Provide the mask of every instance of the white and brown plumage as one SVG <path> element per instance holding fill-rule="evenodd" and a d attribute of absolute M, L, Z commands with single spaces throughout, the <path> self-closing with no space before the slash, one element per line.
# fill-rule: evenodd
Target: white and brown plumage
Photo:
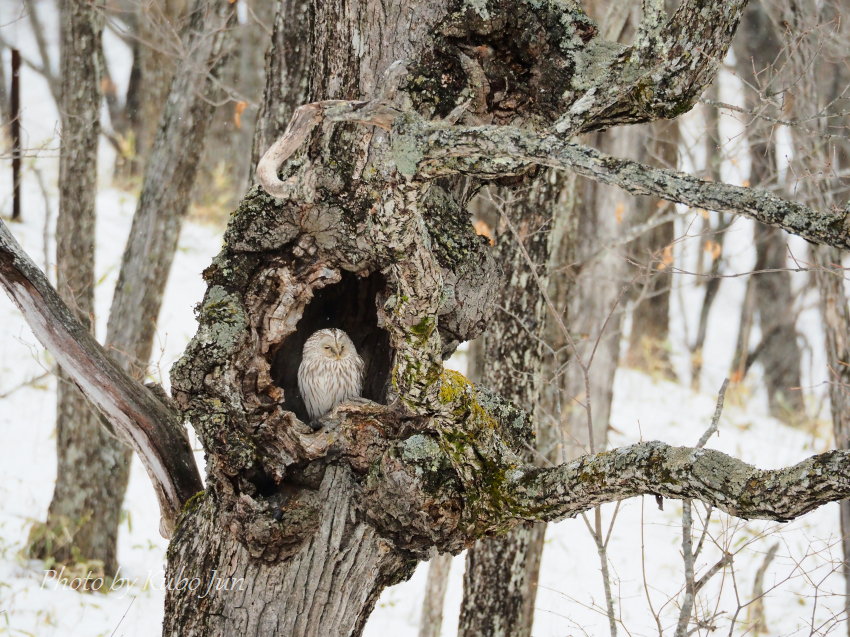
<path fill-rule="evenodd" d="M 342 330 L 333 328 L 319 330 L 312 334 L 304 344 L 302 360 L 298 370 L 298 385 L 310 419 L 315 421 L 343 401 L 361 396 L 364 364 L 349 336 Z"/>

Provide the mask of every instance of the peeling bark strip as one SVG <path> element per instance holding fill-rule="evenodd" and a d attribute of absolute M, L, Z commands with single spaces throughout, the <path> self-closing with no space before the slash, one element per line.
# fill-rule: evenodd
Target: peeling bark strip
<path fill-rule="evenodd" d="M 657 495 L 674 499 L 698 499 L 739 518 L 790 521 L 828 502 L 850 497 L 850 451 L 838 450 L 816 455 L 790 467 L 774 470 L 762 470 L 716 450 L 675 447 L 656 441 L 636 444 L 593 455 L 550 469 L 535 469 L 514 474 L 506 483 L 506 497 L 511 497 L 514 516 L 531 521 L 542 520 L 554 521 L 574 516 L 594 506 L 640 495 Z"/>
<path fill-rule="evenodd" d="M 123 438 L 139 455 L 157 492 L 162 516 L 161 532 L 168 537 L 184 503 L 202 488 L 200 477 L 179 415 L 112 361 L 86 328 L 75 319 L 41 272 L 22 250 L 4 224 L 0 221 L 0 283 L 24 315 L 42 345 L 54 355 L 58 362 L 92 403 L 96 405 Z"/>

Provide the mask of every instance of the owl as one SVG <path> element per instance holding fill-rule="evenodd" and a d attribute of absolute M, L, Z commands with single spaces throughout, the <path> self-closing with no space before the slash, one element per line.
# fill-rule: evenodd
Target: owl
<path fill-rule="evenodd" d="M 360 396 L 363 382 L 364 364 L 349 336 L 342 330 L 333 328 L 319 330 L 312 334 L 304 344 L 302 358 L 298 371 L 298 385 L 312 425 L 321 417 L 343 401 Z"/>

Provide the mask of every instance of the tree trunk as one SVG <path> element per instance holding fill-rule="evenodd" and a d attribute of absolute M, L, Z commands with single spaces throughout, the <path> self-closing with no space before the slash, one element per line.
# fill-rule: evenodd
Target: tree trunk
<path fill-rule="evenodd" d="M 62 101 L 59 109 L 62 116 L 62 141 L 60 153 L 60 200 L 57 224 L 57 287 L 61 297 L 90 330 L 94 314 L 94 239 L 97 162 L 97 149 L 100 131 L 100 77 L 99 54 L 103 24 L 98 9 L 89 3 L 74 1 L 62 6 Z M 114 482 L 123 480 L 127 469 L 123 451 L 102 426 L 98 416 L 63 369 L 58 377 L 57 422 L 57 479 L 46 522 L 35 526 L 30 534 L 30 554 L 41 559 L 53 558 L 61 562 L 99 561 L 107 574 L 116 569 L 116 530 L 119 522 L 121 502 L 111 497 Z"/>
<path fill-rule="evenodd" d="M 485 334 L 476 367 L 482 370 L 481 382 L 517 404 L 535 406 L 539 396 L 546 308 L 544 296 L 549 260 L 549 233 L 554 214 L 560 210 L 562 180 L 554 173 L 547 173 L 536 179 L 530 189 L 514 198 L 494 196 L 499 228 L 496 238 L 496 259 L 504 265 L 506 276 L 495 302 L 498 309 Z M 464 577 L 464 597 L 461 607 L 458 634 L 463 637 L 486 635 L 519 637 L 529 635 L 531 630 L 539 569 L 539 559 L 545 524 L 516 529 L 505 535 L 477 542 L 468 552 Z M 528 459 L 534 462 L 534 452 L 528 450 Z"/>
<path fill-rule="evenodd" d="M 254 170 L 261 156 L 282 135 L 296 107 L 309 101 L 309 71 L 314 55 L 312 38 L 305 38 L 304 34 L 310 32 L 313 9 L 311 2 L 277 2 L 274 18 L 272 35 L 265 56 L 265 76 L 266 82 L 256 121 L 250 161 L 251 170 L 248 176 L 248 186 L 254 183 Z"/>
<path fill-rule="evenodd" d="M 106 346 L 117 361 L 138 379 L 144 378 L 153 343 L 163 293 L 176 247 L 212 106 L 207 95 L 213 95 L 214 72 L 226 47 L 226 22 L 233 9 L 226 0 L 221 1 L 217 13 L 204 2 L 197 2 L 186 38 L 195 55 L 175 78 L 160 132 L 148 169 L 123 260 L 107 326 Z M 82 535 L 75 543 L 84 556 L 103 560 L 107 574 L 114 572 L 116 543 L 121 508 L 129 476 L 131 452 L 124 442 L 108 434 L 90 413 L 75 429 L 60 426 L 57 448 L 59 473 L 48 516 L 48 529 L 69 527 Z M 62 253 L 79 254 L 94 238 L 92 225 L 83 226 L 84 238 L 76 238 L 64 230 L 60 222 L 57 233 L 60 244 L 57 259 L 61 265 Z M 96 166 L 91 162 L 75 161 L 69 169 L 77 176 L 81 166 Z M 65 423 L 71 406 L 62 403 L 59 413 L 60 423 Z M 77 178 L 63 175 L 62 188 L 73 189 Z M 98 98 L 93 107 L 94 118 L 83 122 L 88 127 L 99 113 L 99 87 Z M 72 389 L 66 382 L 60 385 L 60 401 Z M 94 179 L 92 172 L 90 202 L 93 214 Z M 85 543 L 90 534 L 91 547 Z M 81 283 L 76 289 L 87 289 Z"/>
<path fill-rule="evenodd" d="M 631 251 L 638 264 L 649 263 L 645 282 L 636 289 L 637 298 L 632 311 L 632 322 L 626 359 L 628 365 L 670 378 L 674 377 L 669 354 L 669 326 L 670 294 L 673 280 L 672 271 L 664 261 L 672 247 L 675 236 L 675 224 L 671 219 L 650 229 L 632 244 Z M 654 147 L 653 154 L 663 165 L 677 170 L 679 137 L 678 122 L 668 122 L 657 122 L 651 125 L 650 140 Z M 669 214 L 674 207 L 663 200 L 653 198 L 637 209 L 633 224 L 650 223 L 659 216 Z"/>
<path fill-rule="evenodd" d="M 319 526 L 308 543 L 286 561 L 268 562 L 250 552 L 228 532 L 211 496 L 199 495 L 175 535 L 169 548 L 169 563 L 166 575 L 166 601 L 163 637 L 230 637 L 234 635 L 265 637 L 276 635 L 291 637 L 314 637 L 318 635 L 354 635 L 360 633 L 382 590 L 410 576 L 415 565 L 415 560 L 402 557 L 367 524 L 357 521 L 358 513 L 352 494 L 356 485 L 349 471 L 339 468 L 326 471 L 318 492 L 324 503 L 321 508 Z"/>
<path fill-rule="evenodd" d="M 820 307 L 825 329 L 827 362 L 829 379 L 829 393 L 836 448 L 850 449 L 850 367 L 847 363 L 850 358 L 850 342 L 847 337 L 850 326 L 850 309 L 846 292 L 840 251 L 833 249 L 816 249 L 817 264 L 823 269 L 817 271 L 816 278 L 820 294 Z M 845 500 L 840 503 L 840 525 L 842 537 L 843 569 L 846 582 L 845 611 L 850 613 L 850 501 Z"/>
<path fill-rule="evenodd" d="M 119 153 L 116 159 L 116 176 L 120 179 L 137 178 L 143 175 L 146 164 L 153 149 L 161 118 L 175 71 L 179 66 L 180 60 L 190 55 L 189 50 L 182 47 L 180 37 L 190 0 L 144 0 L 133 7 L 133 15 L 128 21 L 132 25 L 133 65 L 125 103 L 125 116 L 122 120 L 121 132 L 124 137 L 124 153 Z"/>
<path fill-rule="evenodd" d="M 850 167 L 850 144 L 844 135 L 832 136 L 834 130 L 850 131 L 850 118 L 844 104 L 850 73 L 846 63 L 846 41 L 850 33 L 846 17 L 847 2 L 823 2 L 803 13 L 779 4 L 767 6 L 776 37 L 785 37 L 784 45 L 790 53 L 780 63 L 779 69 L 803 80 L 798 90 L 808 98 L 795 103 L 793 94 L 784 95 L 782 117 L 797 118 L 806 113 L 817 113 L 808 129 L 789 128 L 795 140 L 793 163 L 790 173 L 818 175 L 818 179 L 803 179 L 793 185 L 805 199 L 826 209 L 850 208 L 850 188 L 843 176 Z M 838 449 L 850 449 L 850 368 L 847 363 L 850 358 L 850 313 L 841 251 L 817 245 L 812 251 L 817 267 L 814 276 L 820 295 L 819 307 L 824 329 L 829 394 L 835 444 Z M 839 512 L 842 537 L 843 569 L 845 580 L 845 613 L 850 613 L 850 501 L 842 500 Z M 760 15 L 761 22 L 767 22 L 766 15 Z M 850 636 L 850 622 L 846 632 Z"/>
<path fill-rule="evenodd" d="M 255 164 L 252 160 L 252 140 L 258 113 L 257 106 L 262 100 L 265 76 L 264 57 L 271 27 L 265 26 L 274 24 L 276 9 L 281 3 L 271 0 L 253 0 L 250 4 L 250 17 L 234 28 L 233 39 L 235 44 L 221 71 L 221 83 L 224 88 L 222 100 L 216 105 L 199 165 L 199 171 L 191 196 L 192 204 L 202 217 L 226 221 L 226 216 L 237 205 L 242 192 L 250 181 L 249 176 Z"/>
<path fill-rule="evenodd" d="M 775 417 L 790 422 L 801 422 L 805 417 L 805 407 L 801 388 L 801 353 L 796 334 L 796 314 L 790 310 L 793 306 L 790 272 L 784 271 L 787 267 L 787 241 L 783 234 L 768 226 L 756 225 L 754 238 L 757 254 L 752 294 L 758 317 L 762 340 L 754 352 L 742 351 L 740 355 L 746 369 L 750 366 L 753 354 L 757 355 L 764 369 L 770 414 Z M 755 2 L 746 9 L 740 28 L 745 37 L 738 39 L 737 71 L 746 84 L 766 91 L 772 69 L 781 55 L 781 42 L 775 26 L 761 5 Z M 768 189 L 777 182 L 777 165 L 772 124 L 756 117 L 748 131 L 751 160 L 751 182 L 753 186 Z M 747 107 L 754 112 L 764 107 L 755 91 L 749 91 Z"/>

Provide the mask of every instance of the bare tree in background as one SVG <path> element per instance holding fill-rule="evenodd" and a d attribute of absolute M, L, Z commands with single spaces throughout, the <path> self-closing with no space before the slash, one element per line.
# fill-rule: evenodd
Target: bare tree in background
<path fill-rule="evenodd" d="M 650 227 L 630 245 L 631 259 L 636 266 L 644 269 L 645 275 L 632 294 L 635 298 L 632 310 L 632 320 L 625 363 L 631 366 L 672 379 L 675 375 L 671 364 L 669 347 L 670 299 L 673 282 L 673 270 L 671 266 L 672 248 L 675 237 L 675 222 L 670 218 L 675 206 L 661 199 L 640 200 L 636 208 L 632 223 L 635 227 L 645 224 Z M 669 122 L 652 123 L 646 147 L 654 163 L 673 169 L 678 169 L 679 124 L 676 120 Z"/>
<path fill-rule="evenodd" d="M 848 3 L 841 0 L 829 0 L 821 3 L 805 2 L 798 7 L 788 7 L 776 2 L 766 3 L 762 18 L 783 42 L 787 65 L 777 67 L 775 74 L 785 94 L 775 97 L 767 116 L 794 122 L 789 128 L 794 142 L 788 188 L 814 205 L 835 209 L 849 207 L 850 189 L 846 178 L 850 169 L 850 57 L 846 45 L 850 30 L 847 25 Z M 818 267 L 814 276 L 820 295 L 819 306 L 825 333 L 827 372 L 835 444 L 840 449 L 850 449 L 850 342 L 850 310 L 847 292 L 847 274 L 842 262 L 842 251 L 817 245 L 813 250 L 813 258 Z M 846 587 L 845 612 L 850 613 L 850 502 L 844 500 L 839 504 Z"/>
<path fill-rule="evenodd" d="M 758 359 L 764 370 L 770 412 L 774 417 L 791 422 L 803 422 L 806 413 L 801 387 L 801 353 L 796 334 L 796 317 L 787 256 L 788 248 L 785 236 L 770 226 L 756 225 L 755 230 L 756 264 L 748 285 L 748 309 L 757 315 L 762 340 L 753 348 L 745 347 L 751 340 L 745 333 L 739 336 L 740 351 L 736 354 L 737 366 L 732 372 L 736 381 L 741 381 L 749 367 Z M 771 72 L 772 68 L 781 68 L 783 60 L 781 36 L 760 3 L 753 3 L 746 9 L 736 42 L 736 72 L 748 88 L 746 108 L 754 113 L 769 107 L 763 102 L 777 99 L 779 89 Z M 756 115 L 747 129 L 751 161 L 750 183 L 755 187 L 781 192 L 784 186 L 777 178 L 776 134 L 772 123 Z M 753 327 L 753 318 L 745 313 L 740 330 L 744 333 Z"/>
<path fill-rule="evenodd" d="M 496 296 L 496 313 L 483 336 L 483 346 L 478 349 L 479 359 L 473 364 L 481 370 L 481 383 L 517 404 L 527 405 L 529 410 L 536 410 L 540 388 L 547 309 L 540 288 L 546 285 L 550 250 L 550 233 L 553 216 L 562 212 L 561 202 L 563 182 L 557 175 L 546 172 L 535 179 L 531 187 L 514 196 L 506 193 L 491 195 L 484 203 L 495 208 L 490 215 L 496 228 L 494 257 L 505 269 L 505 279 Z M 458 634 L 464 637 L 487 634 L 530 635 L 545 523 L 519 528 L 500 536 L 478 541 L 467 553 L 464 575 L 464 597 L 461 605 Z M 524 454 L 528 462 L 539 462 L 530 448 Z"/>
<path fill-rule="evenodd" d="M 57 226 L 57 290 L 82 323 L 91 331 L 94 314 L 94 281 L 95 201 L 97 189 L 97 149 L 100 132 L 101 73 L 99 56 L 103 23 L 97 6 L 88 2 L 68 2 L 63 5 L 61 17 L 61 98 L 59 111 L 62 117 L 59 184 L 60 192 Z M 101 562 L 106 573 L 114 572 L 116 565 L 116 531 L 120 518 L 121 500 L 110 497 L 116 485 L 126 480 L 125 447 L 116 445 L 110 434 L 100 423 L 99 417 L 65 371 L 60 369 L 57 392 L 57 447 L 60 451 L 57 460 L 57 478 L 46 524 L 33 526 L 30 536 L 30 551 L 34 556 L 67 562 L 77 559 L 93 559 Z"/>
<path fill-rule="evenodd" d="M 189 588 L 167 590 L 164 635 L 359 635 L 382 589 L 409 576 L 417 562 L 437 552 L 458 552 L 479 539 L 582 513 L 598 505 L 642 494 L 702 500 L 742 518 L 790 519 L 849 494 L 850 452 L 841 449 L 809 458 L 791 468 L 762 471 L 718 451 L 644 442 L 545 468 L 526 461 L 532 424 L 517 406 L 441 365 L 460 342 L 479 336 L 493 317 L 492 301 L 501 282 L 492 248 L 471 226 L 460 182 L 476 185 L 509 177 L 528 187 L 534 166 L 563 169 L 639 194 L 758 219 L 817 242 L 847 250 L 848 210 L 818 209 L 754 189 L 714 182 L 612 156 L 573 141 L 574 136 L 687 112 L 711 80 L 731 41 L 745 2 L 684 1 L 671 17 L 648 1 L 632 45 L 606 40 L 578 4 L 490 0 L 486 3 L 373 5 L 366 0 L 344 14 L 322 2 L 311 3 L 310 40 L 317 54 L 310 58 L 308 99 L 258 167 L 262 188 L 251 188 L 231 220 L 222 251 L 204 274 L 209 287 L 198 313 L 199 331 L 172 372 L 173 401 L 156 396 L 112 361 L 73 317 L 0 224 L 0 279 L 41 339 L 144 461 L 160 499 L 163 531 L 172 535 L 166 576 L 210 578 L 227 573 L 225 582 L 201 601 Z M 367 366 L 363 400 L 342 405 L 324 417 L 322 431 L 310 429 L 297 389 L 296 366 L 306 337 L 320 327 L 341 327 L 351 336 Z M 181 424 L 190 420 L 206 450 L 208 475 L 204 490 Z"/>
<path fill-rule="evenodd" d="M 151 354 L 161 302 L 194 181 L 207 125 L 212 112 L 217 80 L 215 75 L 229 47 L 229 25 L 233 18 L 233 8 L 222 3 L 217 11 L 200 0 L 192 7 L 183 45 L 193 54 L 185 60 L 174 79 L 158 135 L 152 151 L 122 263 L 107 325 L 106 347 L 116 361 L 137 380 L 143 381 Z M 126 443 L 99 430 L 92 431 L 95 422 L 81 403 L 67 403 L 64 391 L 60 393 L 57 482 L 45 525 L 36 527 L 32 539 L 34 556 L 52 555 L 61 560 L 77 559 L 102 561 L 107 568 L 115 567 L 115 548 L 121 509 L 129 476 L 131 452 Z M 95 186 L 92 175 L 88 197 L 92 207 L 90 224 L 85 227 L 86 239 L 82 241 L 78 232 L 67 235 L 62 221 L 57 230 L 61 256 L 93 241 L 93 201 Z M 61 182 L 64 188 L 73 187 L 73 180 L 66 178 Z M 77 64 L 73 57 L 67 63 Z M 72 429 L 68 422 L 78 423 Z M 80 244 L 65 243 L 79 240 Z"/>

